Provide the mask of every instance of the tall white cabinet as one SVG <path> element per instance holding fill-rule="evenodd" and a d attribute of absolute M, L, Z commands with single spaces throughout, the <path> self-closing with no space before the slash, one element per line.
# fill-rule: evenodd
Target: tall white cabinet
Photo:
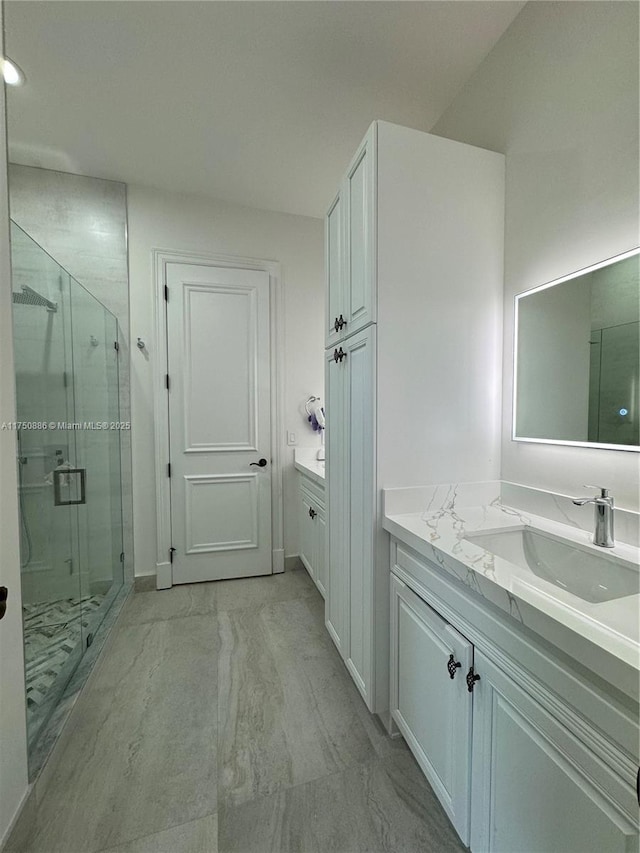
<path fill-rule="evenodd" d="M 326 338 L 327 568 L 326 625 L 369 709 L 389 724 L 389 588 L 388 537 L 381 526 L 381 489 L 430 483 L 498 479 L 501 364 L 504 156 L 385 122 L 374 122 L 352 159 L 326 217 Z"/>

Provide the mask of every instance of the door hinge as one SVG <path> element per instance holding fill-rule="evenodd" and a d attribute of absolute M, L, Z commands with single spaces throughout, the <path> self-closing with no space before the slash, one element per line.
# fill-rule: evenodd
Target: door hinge
<path fill-rule="evenodd" d="M 125 555 L 124 552 L 121 552 L 120 554 L 120 558 L 119 558 L 121 563 L 124 563 L 125 559 Z"/>
<path fill-rule="evenodd" d="M 167 475 L 170 479 L 171 477 L 171 465 L 170 461 L 167 465 Z"/>
<path fill-rule="evenodd" d="M 175 547 L 171 546 L 169 550 L 170 563 L 173 563 L 174 555 L 175 551 L 176 551 Z"/>
<path fill-rule="evenodd" d="M 120 348 L 119 345 L 118 341 L 114 341 L 114 349 L 118 352 Z"/>
<path fill-rule="evenodd" d="M 164 299 L 167 303 L 169 300 L 169 289 L 167 285 L 165 283 L 164 288 Z"/>
<path fill-rule="evenodd" d="M 165 377 L 165 382 L 166 390 L 168 391 L 170 388 L 170 381 L 169 374 L 166 374 Z"/>

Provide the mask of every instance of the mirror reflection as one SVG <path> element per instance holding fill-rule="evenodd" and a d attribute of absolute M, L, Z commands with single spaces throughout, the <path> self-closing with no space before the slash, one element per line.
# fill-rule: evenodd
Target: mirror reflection
<path fill-rule="evenodd" d="M 582 443 L 632 450 L 640 445 L 640 302 L 639 249 L 622 255 L 516 297 L 516 354 L 514 400 L 514 439 L 566 443 Z"/>

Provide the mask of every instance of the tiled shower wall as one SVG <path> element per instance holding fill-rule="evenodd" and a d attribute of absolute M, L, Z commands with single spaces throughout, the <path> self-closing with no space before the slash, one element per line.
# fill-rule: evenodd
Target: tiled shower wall
<path fill-rule="evenodd" d="M 120 421 L 130 422 L 129 278 L 128 274 L 126 185 L 122 183 L 26 166 L 9 164 L 9 188 L 12 219 L 108 309 L 116 316 L 119 326 L 120 353 L 119 366 L 120 392 Z M 134 571 L 131 460 L 131 438 L 129 430 L 121 432 L 122 446 L 122 474 L 125 568 L 125 583 L 133 579 Z"/>

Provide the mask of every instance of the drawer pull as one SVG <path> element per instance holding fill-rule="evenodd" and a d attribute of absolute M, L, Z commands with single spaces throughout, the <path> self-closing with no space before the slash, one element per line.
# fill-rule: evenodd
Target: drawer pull
<path fill-rule="evenodd" d="M 474 688 L 476 682 L 480 680 L 480 676 L 474 672 L 473 665 L 469 670 L 466 677 L 466 681 L 469 693 L 473 692 Z"/>
<path fill-rule="evenodd" d="M 309 516 L 313 519 L 316 517 L 317 513 L 314 509 L 310 507 L 309 510 Z"/>
<path fill-rule="evenodd" d="M 455 676 L 456 670 L 462 666 L 461 662 L 456 662 L 453 654 L 451 654 L 448 661 L 447 666 L 450 678 L 453 680 Z"/>

